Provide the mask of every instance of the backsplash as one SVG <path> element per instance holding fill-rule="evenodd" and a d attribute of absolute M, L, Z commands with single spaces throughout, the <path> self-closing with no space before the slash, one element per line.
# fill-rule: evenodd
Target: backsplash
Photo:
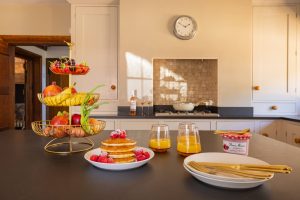
<path fill-rule="evenodd" d="M 153 86 L 154 92 L 153 101 L 154 105 L 170 105 L 178 101 L 180 101 L 196 103 L 202 100 L 211 100 L 215 103 L 212 105 L 217 105 L 218 94 L 217 77 L 218 73 L 217 68 L 217 59 L 153 59 Z"/>

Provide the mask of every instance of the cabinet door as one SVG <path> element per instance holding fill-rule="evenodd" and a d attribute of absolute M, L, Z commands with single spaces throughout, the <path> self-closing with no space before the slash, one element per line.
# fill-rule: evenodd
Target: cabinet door
<path fill-rule="evenodd" d="M 117 100 L 117 77 L 118 43 L 118 22 L 117 18 L 118 16 L 117 7 L 75 7 L 75 19 L 73 24 L 76 28 L 73 28 L 74 34 L 72 34 L 72 40 L 75 44 L 75 48 L 73 50 L 77 62 L 86 61 L 90 68 L 90 72 L 83 76 L 73 76 L 72 79 L 77 83 L 76 87 L 78 91 L 88 91 L 97 85 L 101 84 L 105 84 L 105 86 L 99 90 L 101 94 L 101 99 L 105 101 Z"/>
<path fill-rule="evenodd" d="M 253 10 L 253 87 L 253 101 L 270 101 L 274 100 L 278 101 L 283 100 L 295 100 L 296 90 L 296 12 L 296 6 L 275 6 L 269 7 L 263 6 L 265 7 L 254 7 Z"/>
<path fill-rule="evenodd" d="M 191 122 L 195 124 L 195 125 L 199 130 L 200 131 L 207 130 L 211 130 L 211 122 L 209 120 L 205 121 L 207 120 L 203 120 L 199 121 L 201 120 L 193 121 L 189 120 L 187 121 L 183 120 L 179 121 L 167 120 L 162 122 L 163 124 L 167 124 L 169 126 L 169 130 L 173 130 L 177 131 L 178 129 L 179 123 L 186 122 Z"/>
<path fill-rule="evenodd" d="M 219 130 L 242 130 L 248 128 L 249 128 L 251 132 L 254 132 L 255 130 L 255 122 L 252 120 L 218 120 L 216 123 L 216 129 Z"/>
<path fill-rule="evenodd" d="M 119 120 L 118 124 L 118 128 L 126 130 L 149 130 L 149 134 L 151 129 L 151 128 L 153 124 L 158 124 L 159 122 L 159 120 L 141 120 L 143 119 L 138 120 L 134 120 L 128 119 L 130 120 Z"/>
<path fill-rule="evenodd" d="M 277 139 L 277 126 L 275 121 L 271 120 L 272 121 L 258 121 L 259 130 L 259 134 L 261 134 L 261 135 L 275 139 Z"/>
<path fill-rule="evenodd" d="M 286 126 L 286 131 L 287 143 L 288 143 L 295 146 L 300 147 L 300 125 L 298 125 L 287 123 Z"/>

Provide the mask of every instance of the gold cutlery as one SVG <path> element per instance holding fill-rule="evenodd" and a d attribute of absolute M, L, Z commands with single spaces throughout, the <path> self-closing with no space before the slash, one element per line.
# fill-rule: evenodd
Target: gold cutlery
<path fill-rule="evenodd" d="M 239 170 L 246 170 L 257 171 L 261 171 L 277 173 L 287 173 L 285 174 L 291 173 L 292 169 L 292 168 L 286 165 L 266 165 L 248 164 L 237 164 L 221 163 L 203 162 L 196 162 L 199 166 L 210 167 L 218 167 L 234 169 Z M 192 161 L 190 162 L 194 162 L 196 161 Z"/>
<path fill-rule="evenodd" d="M 250 171 L 244 170 L 240 170 L 228 168 L 224 168 L 208 167 L 202 166 L 197 164 L 199 163 L 192 161 L 188 163 L 189 166 L 198 171 L 214 175 L 222 173 L 224 174 L 233 175 L 241 177 L 259 179 L 269 179 L 272 177 L 273 173 L 261 172 Z"/>

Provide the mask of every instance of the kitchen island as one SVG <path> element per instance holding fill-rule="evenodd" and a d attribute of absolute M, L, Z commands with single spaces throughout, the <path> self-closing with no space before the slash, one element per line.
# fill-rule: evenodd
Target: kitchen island
<path fill-rule="evenodd" d="M 63 156 L 46 153 L 42 148 L 50 139 L 37 136 L 31 131 L 23 131 L 7 130 L 0 133 L 1 158 L 0 171 L 0 200 L 12 199 L 16 200 L 21 199 L 27 200 L 44 199 L 106 199 L 110 200 L 121 199 L 173 199 L 196 199 L 201 200 L 218 199 L 222 200 L 231 199 L 263 199 L 285 199 L 292 200 L 300 199 L 299 187 L 300 179 L 300 149 L 278 141 L 258 135 L 254 135 L 250 142 L 249 156 L 261 159 L 272 164 L 285 164 L 293 167 L 293 171 L 290 175 L 276 174 L 274 178 L 261 186 L 246 190 L 230 190 L 217 188 L 198 181 L 185 171 L 182 165 L 184 158 L 178 155 L 176 151 L 176 132 L 171 132 L 172 148 L 166 153 L 156 154 L 154 158 L 143 167 L 127 171 L 114 172 L 97 169 L 84 160 L 83 153 Z M 222 152 L 222 140 L 220 136 L 212 134 L 212 132 L 200 132 L 202 148 L 203 152 Z M 147 146 L 150 131 L 127 131 L 128 137 L 136 140 L 139 146 Z M 109 136 L 109 131 L 105 131 L 97 136 L 90 137 L 95 143 L 95 149 L 99 144 L 99 142 Z"/>

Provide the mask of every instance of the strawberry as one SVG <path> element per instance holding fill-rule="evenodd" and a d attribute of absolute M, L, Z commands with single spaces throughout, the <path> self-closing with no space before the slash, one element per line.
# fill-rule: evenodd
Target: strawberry
<path fill-rule="evenodd" d="M 97 162 L 98 158 L 98 156 L 96 155 L 92 155 L 90 158 L 91 161 L 93 161 Z"/>

